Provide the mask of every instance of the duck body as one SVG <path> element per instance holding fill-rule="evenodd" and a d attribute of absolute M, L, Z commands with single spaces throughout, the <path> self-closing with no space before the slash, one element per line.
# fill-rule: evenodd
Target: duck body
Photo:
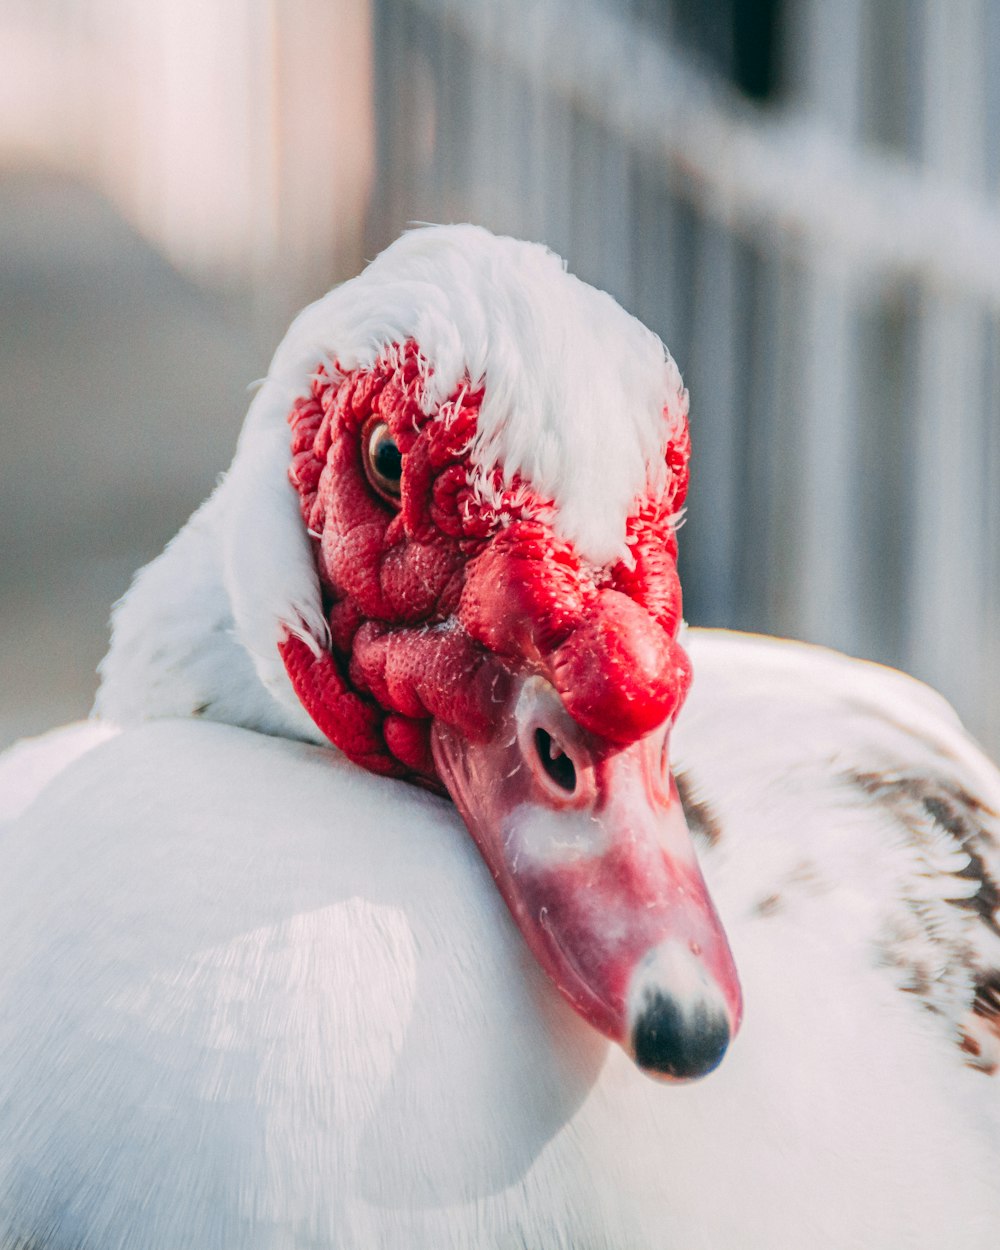
<path fill-rule="evenodd" d="M 94 722 L 13 749 L 0 766 L 0 1250 L 715 1250 L 995 1248 L 1000 1230 L 1000 780 L 942 700 L 899 674 L 800 645 L 683 629 L 676 532 L 687 485 L 687 391 L 659 339 L 542 249 L 466 226 L 416 230 L 296 319 L 251 407 L 233 465 L 219 488 L 117 606 Z"/>
<path fill-rule="evenodd" d="M 3 825 L 0 906 L 6 937 L 0 969 L 0 1244 L 44 1247 L 411 1247 L 572 1247 L 993 1246 L 1000 1216 L 1000 1096 L 961 1039 L 989 1021 L 973 1011 L 990 971 L 992 927 L 977 908 L 966 841 L 990 839 L 998 781 L 942 701 L 907 678 L 812 648 L 694 630 L 688 640 L 698 680 L 675 732 L 675 755 L 707 877 L 732 943 L 751 1010 L 726 1062 L 706 1081 L 664 1089 L 571 1011 L 533 961 L 449 801 L 360 771 L 323 748 L 207 721 L 165 720 L 115 733 L 95 725 L 18 747 L 0 774 L 21 810 Z"/>

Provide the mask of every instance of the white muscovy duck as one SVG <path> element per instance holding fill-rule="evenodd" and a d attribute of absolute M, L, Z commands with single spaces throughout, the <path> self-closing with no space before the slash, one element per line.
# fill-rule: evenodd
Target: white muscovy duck
<path fill-rule="evenodd" d="M 465 226 L 414 230 L 296 320 L 252 406 L 231 473 L 118 607 L 95 722 L 16 747 L 0 764 L 0 1248 L 26 1250 L 545 1247 L 600 1248 L 989 1247 L 1000 1239 L 999 778 L 938 696 L 897 673 L 796 644 L 680 629 L 674 529 L 687 482 L 686 392 L 659 339 L 541 249 Z"/>

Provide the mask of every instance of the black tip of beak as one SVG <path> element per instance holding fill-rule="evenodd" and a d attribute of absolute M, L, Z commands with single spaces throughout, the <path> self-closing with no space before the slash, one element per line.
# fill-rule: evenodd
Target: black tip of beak
<path fill-rule="evenodd" d="M 728 1020 L 717 1008 L 703 1003 L 681 1004 L 667 995 L 656 993 L 648 996 L 632 1031 L 632 1048 L 636 1063 L 651 1075 L 677 1080 L 689 1080 L 707 1075 L 722 1061 L 732 1036 Z"/>

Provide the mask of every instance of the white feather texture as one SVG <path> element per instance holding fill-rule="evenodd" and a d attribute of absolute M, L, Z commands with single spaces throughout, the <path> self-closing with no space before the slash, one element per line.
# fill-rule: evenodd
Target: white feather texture
<path fill-rule="evenodd" d="M 494 235 L 473 225 L 412 229 L 379 255 L 359 277 L 334 290 L 299 315 L 277 353 L 270 374 L 298 392 L 319 361 L 335 362 L 343 372 L 370 366 L 388 345 L 414 339 L 430 367 L 425 380 L 424 408 L 431 413 L 467 379 L 473 389 L 486 386 L 472 458 L 482 475 L 498 465 L 508 481 L 517 472 L 556 506 L 557 526 L 593 564 L 602 565 L 624 553 L 626 517 L 638 494 L 663 482 L 665 445 L 687 413 L 687 398 L 678 370 L 659 338 L 608 296 L 565 272 L 565 263 L 543 246 Z"/>
<path fill-rule="evenodd" d="M 451 804 L 351 767 L 329 751 L 193 720 L 144 726 L 80 751 L 72 730 L 62 772 L 55 765 L 57 739 L 41 743 L 46 783 L 21 816 L 0 832 L 4 951 L 0 973 L 0 1245 L 118 1250 L 372 1250 L 504 1250 L 515 1245 L 567 1250 L 766 1250 L 995 1249 L 1000 1212 L 996 1159 L 1000 1112 L 995 1081 L 965 1066 L 946 1021 L 900 990 L 877 954 L 921 867 L 880 812 L 860 808 L 847 777 L 874 759 L 927 761 L 996 804 L 997 781 L 942 702 L 905 678 L 808 648 L 694 631 L 689 639 L 699 678 L 675 735 L 678 763 L 700 794 L 717 800 L 722 836 L 703 853 L 706 876 L 733 944 L 748 1002 L 744 1028 L 719 1071 L 691 1087 L 656 1086 L 577 1018 L 537 969 Z"/>

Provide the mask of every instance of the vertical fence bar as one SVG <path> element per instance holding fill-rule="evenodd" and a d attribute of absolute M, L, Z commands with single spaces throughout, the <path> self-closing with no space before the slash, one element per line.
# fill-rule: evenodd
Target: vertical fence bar
<path fill-rule="evenodd" d="M 796 549 L 796 632 L 805 638 L 853 651 L 860 649 L 855 604 L 858 591 L 853 460 L 857 422 L 855 286 L 847 259 L 831 250 L 815 251 L 806 258 L 803 295 L 801 411 L 802 432 L 798 498 L 800 517 Z M 857 143 L 861 107 L 860 59 L 862 10 L 858 0 L 840 0 L 834 6 L 822 0 L 813 0 L 805 7 L 799 54 L 802 107 L 815 113 L 827 128 L 849 143 Z"/>
<path fill-rule="evenodd" d="M 967 710 L 975 707 L 983 658 L 983 578 L 986 561 L 981 523 L 983 514 L 984 378 L 985 326 L 981 309 L 969 297 L 926 290 L 921 321 L 916 418 L 916 471 L 913 484 L 914 566 L 911 578 L 910 666 Z M 984 170 L 982 108 L 985 65 L 980 37 L 984 24 L 981 0 L 952 5 L 945 0 L 927 0 L 924 13 L 926 28 L 922 121 L 925 166 L 937 177 L 980 186 Z"/>

